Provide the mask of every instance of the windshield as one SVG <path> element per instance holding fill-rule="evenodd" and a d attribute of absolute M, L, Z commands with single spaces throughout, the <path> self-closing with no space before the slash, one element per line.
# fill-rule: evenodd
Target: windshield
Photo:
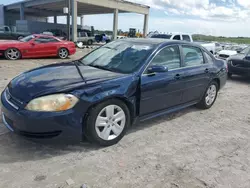
<path fill-rule="evenodd" d="M 166 39 L 170 39 L 172 35 L 160 34 L 156 34 L 158 35 L 154 35 L 150 38 L 159 38 Z"/>
<path fill-rule="evenodd" d="M 36 37 L 34 35 L 30 35 L 26 37 L 25 37 L 19 40 L 22 42 L 28 42 Z"/>
<path fill-rule="evenodd" d="M 248 54 L 250 49 L 250 47 L 248 47 L 246 48 L 239 53 L 241 54 Z"/>
<path fill-rule="evenodd" d="M 226 50 L 230 50 L 237 51 L 241 51 L 243 48 L 239 46 L 229 46 L 224 49 Z"/>
<path fill-rule="evenodd" d="M 133 43 L 122 41 L 116 41 L 108 44 L 94 51 L 81 59 L 81 62 L 85 65 L 96 67 L 98 68 L 116 72 L 123 73 L 131 73 L 138 69 L 141 65 L 145 59 L 150 53 L 153 49 L 151 45 L 149 45 L 138 43 Z"/>

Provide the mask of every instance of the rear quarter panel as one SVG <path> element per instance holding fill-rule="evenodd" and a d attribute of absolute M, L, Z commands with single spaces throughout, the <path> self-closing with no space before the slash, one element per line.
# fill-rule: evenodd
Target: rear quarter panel
<path fill-rule="evenodd" d="M 58 46 L 57 50 L 61 49 L 59 48 L 64 48 L 68 49 L 69 53 L 69 55 L 72 55 L 76 53 L 76 48 L 74 43 L 72 42 L 65 42 L 63 41 L 59 43 Z"/>
<path fill-rule="evenodd" d="M 225 60 L 215 59 L 215 67 L 217 67 L 217 73 L 215 77 L 216 78 L 218 78 L 220 83 L 219 83 L 220 85 L 220 89 L 224 87 L 226 83 L 227 79 L 227 71 L 228 73 L 227 62 Z"/>

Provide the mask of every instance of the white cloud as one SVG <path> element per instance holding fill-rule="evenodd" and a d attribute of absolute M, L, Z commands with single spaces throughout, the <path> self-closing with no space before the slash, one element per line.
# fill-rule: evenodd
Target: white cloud
<path fill-rule="evenodd" d="M 160 9 L 170 14 L 175 15 L 195 16 L 198 18 L 206 19 L 210 20 L 215 19 L 213 20 L 232 21 L 236 21 L 240 19 L 244 19 L 248 17 L 250 17 L 250 10 L 244 9 L 236 6 L 236 1 L 242 6 L 246 8 L 250 8 L 250 0 L 221 0 L 217 0 L 217 2 L 223 2 L 227 4 L 227 6 L 217 5 L 214 3 L 210 3 L 210 1 L 208 0 L 184 0 L 180 1 L 174 0 L 130 0 L 131 2 L 135 2 L 145 4 L 150 6 L 154 9 L 155 8 Z"/>
<path fill-rule="evenodd" d="M 151 8 L 152 12 L 149 19 L 149 31 L 153 31 L 157 30 L 161 32 L 173 32 L 198 33 L 215 35 L 220 36 L 249 36 L 250 28 L 244 26 L 250 24 L 250 0 L 217 0 L 212 3 L 208 0 L 180 0 L 182 1 L 174 0 L 131 0 L 129 1 L 149 5 Z M 134 14 L 119 14 L 119 24 L 118 29 L 127 30 L 130 28 L 136 28 L 142 31 L 143 23 L 143 16 Z M 102 29 L 112 30 L 113 19 L 112 15 L 102 15 L 101 18 L 106 22 L 100 22 L 100 16 L 86 16 L 85 24 L 89 25 L 93 25 L 98 29 Z M 162 16 L 160 17 L 153 14 L 156 9 L 158 12 L 162 11 Z M 242 6 L 238 6 L 239 3 Z"/>
<path fill-rule="evenodd" d="M 238 4 L 239 4 L 244 7 L 246 8 L 250 8 L 250 1 L 248 0 L 237 0 Z"/>

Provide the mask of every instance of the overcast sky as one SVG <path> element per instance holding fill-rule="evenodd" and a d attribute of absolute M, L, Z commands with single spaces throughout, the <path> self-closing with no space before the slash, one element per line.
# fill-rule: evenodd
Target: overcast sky
<path fill-rule="evenodd" d="M 151 6 L 149 22 L 149 31 L 157 30 L 161 32 L 183 32 L 192 34 L 197 33 L 217 35 L 228 36 L 246 36 L 250 37 L 250 0 L 131 0 L 129 1 L 148 5 Z M 144 17 L 142 15 L 126 13 L 127 14 L 119 14 L 119 24 L 118 29 L 127 30 L 131 27 L 142 30 Z M 105 29 L 112 30 L 113 15 L 102 15 L 96 16 L 92 16 L 85 16 L 84 21 L 85 25 L 93 25 L 97 29 Z M 0 0 L 0 3 L 6 4 L 8 3 L 17 2 L 20 0 Z M 58 21 L 65 22 L 62 18 Z"/>

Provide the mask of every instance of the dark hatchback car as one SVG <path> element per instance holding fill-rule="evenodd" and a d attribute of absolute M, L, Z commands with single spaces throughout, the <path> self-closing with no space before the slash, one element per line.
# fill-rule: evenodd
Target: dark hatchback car
<path fill-rule="evenodd" d="M 231 77 L 232 77 L 233 74 L 238 75 L 245 76 L 249 77 L 250 75 L 250 47 L 247 47 L 242 51 L 237 54 L 232 56 L 227 59 L 228 63 L 228 76 Z"/>
<path fill-rule="evenodd" d="M 224 61 L 215 59 L 207 50 L 200 46 L 191 43 L 154 39 L 127 39 L 112 42 L 96 50 L 79 60 L 71 62 L 51 65 L 39 68 L 23 73 L 12 80 L 1 95 L 3 118 L 5 125 L 12 131 L 23 136 L 35 138 L 51 138 L 55 137 L 64 139 L 71 138 L 81 140 L 84 135 L 92 142 L 105 146 L 117 143 L 124 135 L 128 127 L 137 121 L 142 121 L 194 105 L 204 109 L 210 108 L 215 102 L 218 90 L 225 85 L 227 78 L 227 67 Z"/>

